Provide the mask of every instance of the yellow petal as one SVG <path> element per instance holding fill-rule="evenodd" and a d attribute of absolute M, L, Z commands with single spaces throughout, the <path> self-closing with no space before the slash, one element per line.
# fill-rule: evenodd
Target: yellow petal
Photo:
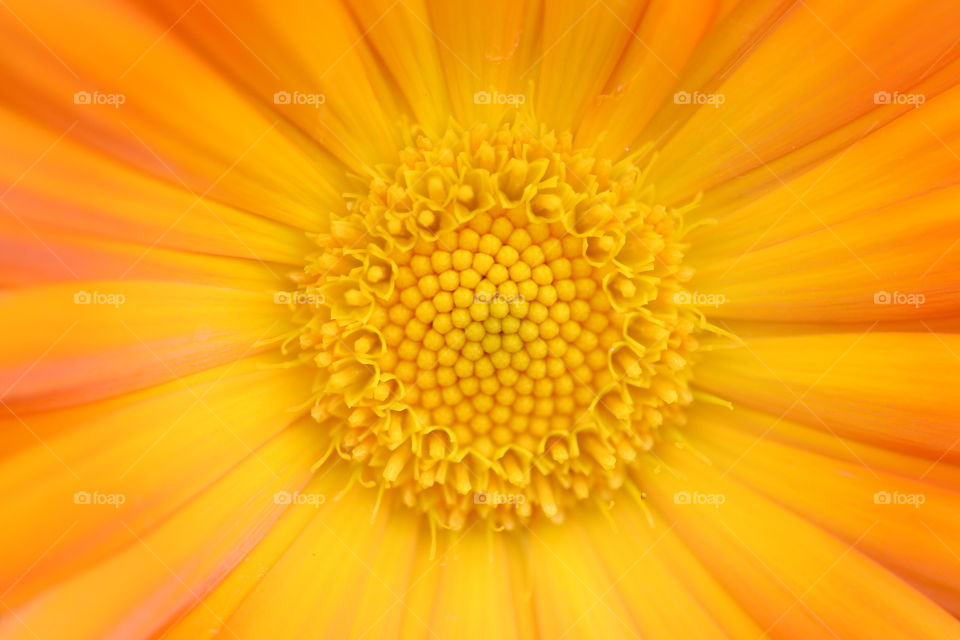
<path fill-rule="evenodd" d="M 853 545 L 841 541 L 733 480 L 689 452 L 668 445 L 660 450 L 663 464 L 650 460 L 640 478 L 653 507 L 661 511 L 668 522 L 677 522 L 675 530 L 767 634 L 791 637 L 894 638 L 949 637 L 960 632 L 960 622 L 893 574 L 874 562 Z M 857 598 L 837 596 L 857 592 Z M 867 527 L 857 535 L 869 534 Z"/>
<path fill-rule="evenodd" d="M 409 104 L 415 120 L 436 134 L 443 131 L 451 114 L 450 103 L 438 51 L 444 44 L 438 41 L 431 28 L 425 0 L 394 2 L 390 0 L 366 0 L 353 6 L 362 31 L 361 39 L 379 56 L 379 60 L 389 71 L 395 83 L 395 89 Z"/>
<path fill-rule="evenodd" d="M 717 467 L 849 543 L 856 543 L 858 550 L 870 555 L 910 582 L 934 585 L 933 595 L 955 593 L 960 589 L 960 572 L 944 568 L 960 568 L 960 563 L 947 541 L 957 540 L 960 533 L 955 515 L 960 505 L 959 484 L 949 490 L 931 485 L 922 477 L 910 478 L 876 469 L 850 451 L 842 460 L 811 453 L 739 430 L 737 421 L 728 416 L 726 420 L 697 420 L 684 433 L 696 448 L 710 458 Z"/>
<path fill-rule="evenodd" d="M 173 21 L 160 20 L 137 7 L 115 3 L 107 10 L 94 10 L 84 5 L 58 6 L 54 3 L 13 2 L 8 8 L 19 20 L 4 20 L 1 32 L 19 45 L 17 59 L 4 66 L 9 79 L 0 90 L 3 102 L 47 126 L 49 139 L 19 170 L 24 171 L 62 132 L 104 154 L 176 186 L 218 200 L 233 208 L 302 228 L 316 228 L 316 209 L 339 205 L 341 164 L 316 146 L 279 111 L 254 101 L 210 60 L 185 42 Z M 93 104 L 94 95 L 102 95 L 113 103 Z M 89 104 L 74 95 L 84 90 L 91 96 Z M 189 13 L 209 11 L 209 7 L 197 3 Z M 219 23 L 220 38 L 235 37 Z M 80 170 L 82 163 L 70 163 L 71 173 Z M 51 106 L 41 111 L 34 107 L 40 101 Z M 123 37 L 102 37 L 109 32 Z"/>
<path fill-rule="evenodd" d="M 663 104 L 672 100 L 675 84 L 691 62 L 691 58 L 705 36 L 717 37 L 715 30 L 728 9 L 719 2 L 704 1 L 693 4 L 680 4 L 664 0 L 654 0 L 645 4 L 642 13 L 634 24 L 622 23 L 622 28 L 630 33 L 619 60 L 602 87 L 588 104 L 577 133 L 577 141 L 587 147 L 599 141 L 603 152 L 615 157 L 625 154 Z M 692 66 L 691 71 L 703 70 L 706 61 L 702 55 Z M 735 24 L 748 23 L 748 16 L 739 15 Z M 609 17 L 616 20 L 614 13 L 610 10 Z M 754 6 L 763 7 L 764 3 L 753 3 Z"/>
<path fill-rule="evenodd" d="M 529 106 L 533 98 L 529 91 L 536 58 L 540 55 L 537 37 L 541 16 L 539 2 L 515 2 L 511 0 L 494 0 L 482 3 L 455 3 L 442 0 L 428 0 L 429 22 L 436 36 L 437 52 L 446 83 L 453 115 L 462 122 L 487 122 L 495 125 L 503 115 L 525 104 Z"/>
<path fill-rule="evenodd" d="M 5 405 L 20 413 L 82 402 L 143 388 L 264 350 L 257 342 L 282 334 L 289 324 L 290 310 L 285 304 L 273 304 L 273 292 L 255 292 L 175 283 L 116 281 L 112 282 L 83 282 L 5 291 L 0 296 L 5 312 L 0 318 L 0 332 L 9 338 L 0 350 L 0 386 L 5 389 Z"/>
<path fill-rule="evenodd" d="M 135 280 L 162 280 L 260 291 L 288 287 L 283 267 L 273 266 L 250 259 L 220 256 L 97 238 L 81 233 L 66 232 L 57 226 L 31 221 L 28 227 L 10 216 L 0 219 L 0 283 L 5 287 L 19 287 L 75 280 L 106 280 L 120 278 Z"/>
<path fill-rule="evenodd" d="M 609 3 L 577 0 L 563 3 L 545 3 L 542 28 L 540 34 L 542 40 L 541 51 L 533 70 L 527 73 L 536 79 L 536 112 L 542 120 L 559 129 L 575 129 L 582 115 L 592 104 L 598 94 L 602 93 L 607 79 L 615 68 L 626 46 L 634 40 L 633 29 L 645 8 L 644 3 Z"/>
<path fill-rule="evenodd" d="M 655 139 L 686 112 L 696 111 L 672 134 L 650 176 L 666 201 L 689 198 L 698 191 L 754 169 L 768 173 L 763 166 L 875 110 L 874 92 L 911 91 L 917 79 L 945 67 L 957 53 L 951 47 L 960 35 L 957 4 L 948 0 L 926 3 L 922 12 L 910 0 L 886 0 L 868 5 L 815 0 L 792 6 L 774 19 L 753 24 L 755 32 L 739 41 L 740 50 L 730 50 L 730 41 L 721 35 L 711 40 L 701 53 L 708 67 L 697 69 L 697 82 L 680 80 L 681 90 L 723 95 L 726 100 L 718 107 L 713 104 L 668 104 L 656 123 L 645 134 L 647 139 Z M 860 136 L 877 117 L 867 117 L 861 128 L 846 129 L 842 138 L 832 142 L 834 151 Z M 741 29 L 740 17 L 735 11 L 721 28 L 721 34 Z M 896 113 L 912 109 L 912 105 L 897 105 Z M 772 185 L 776 181 L 768 174 L 765 179 Z M 794 162 L 792 170 L 804 166 Z"/>
<path fill-rule="evenodd" d="M 356 174 L 368 167 L 393 157 L 400 142 L 395 114 L 404 108 L 395 96 L 391 78 L 382 71 L 366 39 L 368 34 L 357 23 L 348 3 L 334 2 L 305 3 L 288 0 L 273 2 L 212 2 L 194 6 L 193 0 L 168 0 L 162 3 L 144 2 L 146 12 L 155 13 L 158 24 L 168 25 L 177 21 L 177 34 L 196 52 L 244 90 L 246 99 L 267 107 L 272 117 L 295 124 L 288 135 L 303 142 L 310 156 L 309 145 L 319 145 Z M 323 177 L 334 184 L 345 173 L 329 163 L 326 155 L 312 158 L 330 170 Z"/>
<path fill-rule="evenodd" d="M 5 599 L 14 603 L 114 552 L 131 541 L 121 522 L 140 530 L 156 526 L 199 491 L 246 457 L 298 417 L 289 410 L 308 397 L 310 380 L 295 370 L 266 368 L 277 363 L 276 356 L 260 356 L 108 401 L 68 409 L 3 419 L 3 433 L 16 433 L 24 442 L 4 460 L 4 485 L 18 488 L 2 495 L 4 513 L 23 522 L 30 521 L 30 527 L 6 527 L 1 531 L 3 560 L 0 564 L 5 585 L 23 576 Z M 106 504 L 85 504 L 77 492 L 124 495 L 126 500 L 119 508 Z M 248 486 L 236 496 L 243 498 Z"/>
<path fill-rule="evenodd" d="M 810 321 L 898 320 L 909 318 L 932 318 L 951 314 L 957 255 L 953 242 L 958 227 L 950 215 L 960 194 L 956 186 L 960 161 L 949 148 L 960 139 L 955 113 L 960 100 L 960 91 L 954 90 L 939 96 L 821 164 L 746 204 L 733 202 L 720 206 L 705 203 L 703 216 L 717 218 L 718 224 L 691 232 L 689 261 L 698 271 L 692 287 L 723 293 L 727 300 L 713 315 L 769 320 Z M 924 294 L 922 305 L 874 305 L 875 292 Z"/>
<path fill-rule="evenodd" d="M 302 231 L 284 223 L 299 222 L 303 228 L 318 228 L 315 211 L 309 223 L 288 218 L 279 222 L 269 219 L 270 208 L 257 209 L 253 199 L 235 198 L 233 205 L 218 201 L 206 190 L 221 171 L 212 171 L 205 187 L 188 184 L 184 175 L 165 173 L 163 167 L 153 176 L 129 159 L 124 163 L 91 149 L 83 134 L 84 126 L 79 118 L 51 128 L 30 116 L 0 111 L 0 133 L 7 142 L 6 151 L 0 160 L 0 176 L 11 186 L 3 200 L 2 217 L 13 228 L 20 228 L 33 236 L 32 243 L 43 244 L 50 230 L 132 243 L 141 249 L 109 277 L 126 276 L 157 247 L 299 265 L 310 246 Z M 134 139 L 128 146 L 138 159 L 180 164 L 175 159 L 154 148 L 155 157 Z M 61 258 L 75 270 L 81 267 Z M 50 261 L 57 261 L 57 255 L 49 255 Z M 257 183 L 247 179 L 248 186 Z"/>
<path fill-rule="evenodd" d="M 331 496 L 299 537 L 268 571 L 244 599 L 241 605 L 224 623 L 240 637 L 286 637 L 307 638 L 348 637 L 353 629 L 356 636 L 381 624 L 381 616 L 395 622 L 398 616 L 408 616 L 403 604 L 395 602 L 409 587 L 412 562 L 427 555 L 418 531 L 422 518 L 405 508 L 391 513 L 382 508 L 376 519 L 371 522 L 376 492 L 357 489 L 342 498 Z M 284 616 L 265 615 L 265 611 L 276 611 L 282 606 Z M 335 471 L 331 475 L 343 480 L 347 474 Z M 353 594 L 349 599 L 335 594 Z M 361 609 L 368 614 L 358 618 Z"/>
<path fill-rule="evenodd" d="M 15 617 L 9 615 L 0 625 L 0 635 L 7 637 L 36 634 L 42 637 L 101 638 L 109 636 L 144 637 L 159 633 L 167 623 L 197 604 L 227 572 L 236 566 L 286 508 L 275 494 L 297 492 L 309 478 L 312 459 L 321 454 L 311 421 L 305 420 L 295 427 L 283 431 L 159 527 L 143 527 L 120 516 L 116 529 L 125 547 L 115 555 L 73 575 L 17 609 Z M 84 505 L 89 510 L 104 508 L 100 505 Z M 130 493 L 130 502 L 141 497 Z"/>
<path fill-rule="evenodd" d="M 944 390 L 955 386 L 960 372 L 960 338 L 954 334 L 910 333 L 872 333 L 846 333 L 748 338 L 743 348 L 713 353 L 698 366 L 696 384 L 736 404 L 741 404 L 857 440 L 934 460 L 957 461 L 957 454 L 951 450 L 958 437 L 956 404 Z"/>

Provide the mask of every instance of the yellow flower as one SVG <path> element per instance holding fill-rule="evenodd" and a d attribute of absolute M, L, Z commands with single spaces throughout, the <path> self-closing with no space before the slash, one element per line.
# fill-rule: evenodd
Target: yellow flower
<path fill-rule="evenodd" d="M 573 1 L 327 0 L 318 3 L 198 1 L 63 3 L 4 1 L 0 13 L 6 52 L 0 96 L 0 292 L 3 527 L 0 536 L 0 638 L 820 638 L 954 638 L 960 636 L 960 458 L 958 296 L 960 173 L 960 10 L 953 0 L 854 2 L 807 0 Z"/>

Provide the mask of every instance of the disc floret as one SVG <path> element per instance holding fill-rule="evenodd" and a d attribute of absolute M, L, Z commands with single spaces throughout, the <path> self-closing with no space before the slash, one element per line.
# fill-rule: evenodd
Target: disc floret
<path fill-rule="evenodd" d="M 488 518 L 494 526 L 511 528 L 539 514 L 559 522 L 575 503 L 590 498 L 609 501 L 614 490 L 631 481 L 631 467 L 655 443 L 661 424 L 683 422 L 682 408 L 692 400 L 689 365 L 702 324 L 695 310 L 673 302 L 693 270 L 683 265 L 682 211 L 657 205 L 632 157 L 615 163 L 573 146 L 571 135 L 535 128 L 519 120 L 499 126 L 453 127 L 436 139 L 414 129 L 395 166 L 382 168 L 315 239 L 319 249 L 299 278 L 301 291 L 322 302 L 299 310 L 301 355 L 318 366 L 312 416 L 330 433 L 338 455 L 356 464 L 358 479 L 427 512 L 438 524 L 457 529 L 473 517 Z"/>

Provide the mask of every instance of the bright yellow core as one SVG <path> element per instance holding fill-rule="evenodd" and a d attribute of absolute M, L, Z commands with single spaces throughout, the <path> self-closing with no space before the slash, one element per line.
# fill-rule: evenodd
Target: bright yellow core
<path fill-rule="evenodd" d="M 351 197 L 317 240 L 320 249 L 299 279 L 300 347 L 318 368 L 313 416 L 330 436 L 335 452 L 356 465 L 357 481 L 423 510 L 440 526 L 458 529 L 474 517 L 487 518 L 494 527 L 512 529 L 536 516 L 560 522 L 578 501 L 596 499 L 607 505 L 621 485 L 633 485 L 633 468 L 658 439 L 659 426 L 683 422 L 681 407 L 691 401 L 688 363 L 703 322 L 695 309 L 674 303 L 693 270 L 682 265 L 681 211 L 656 205 L 633 156 L 617 163 L 595 157 L 590 149 L 573 149 L 572 137 L 518 122 L 451 129 L 438 139 L 414 130 L 395 164 L 370 181 L 367 194 Z"/>

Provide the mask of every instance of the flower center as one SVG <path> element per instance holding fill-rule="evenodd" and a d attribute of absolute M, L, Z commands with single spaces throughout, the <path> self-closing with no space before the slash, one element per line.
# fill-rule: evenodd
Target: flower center
<path fill-rule="evenodd" d="M 573 146 L 571 136 L 531 127 L 519 120 L 496 127 L 452 128 L 437 140 L 415 131 L 395 164 L 370 181 L 366 194 L 348 197 L 346 208 L 317 239 L 320 249 L 299 279 L 300 346 L 318 367 L 313 417 L 330 432 L 338 454 L 356 464 L 358 479 L 425 511 L 441 526 L 459 529 L 472 517 L 488 518 L 493 526 L 511 529 L 535 516 L 559 521 L 577 502 L 591 498 L 607 501 L 630 477 L 639 455 L 653 447 L 662 423 L 682 423 L 682 407 L 691 401 L 689 362 L 703 324 L 695 308 L 674 303 L 693 270 L 683 264 L 682 211 L 655 204 L 632 157 L 615 163 Z"/>

